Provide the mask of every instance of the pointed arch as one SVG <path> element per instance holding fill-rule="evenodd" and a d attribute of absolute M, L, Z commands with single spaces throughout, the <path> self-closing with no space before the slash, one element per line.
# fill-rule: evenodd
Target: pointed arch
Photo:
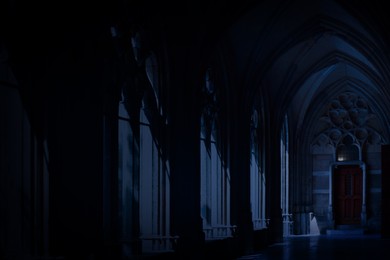
<path fill-rule="evenodd" d="M 223 131 L 223 125 L 224 111 L 221 92 L 223 91 L 219 85 L 220 81 L 216 80 L 216 71 L 208 67 L 205 73 L 204 81 L 202 90 L 203 104 L 201 115 L 200 152 L 201 174 L 201 200 L 200 204 L 203 223 L 203 230 L 206 240 L 221 239 L 231 237 L 235 228 L 231 226 L 230 219 L 230 173 L 228 165 L 228 150 L 226 146 L 226 132 Z"/>

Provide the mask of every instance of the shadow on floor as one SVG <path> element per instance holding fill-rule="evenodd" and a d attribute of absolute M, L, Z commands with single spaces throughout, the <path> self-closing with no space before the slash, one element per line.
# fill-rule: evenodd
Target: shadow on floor
<path fill-rule="evenodd" d="M 282 242 L 271 245 L 264 249 L 249 255 L 242 256 L 236 259 L 242 260 L 257 259 L 297 259 L 301 260 L 308 259 L 352 259 L 356 260 L 361 259 L 373 259 L 377 260 L 382 259 L 390 259 L 390 239 L 381 238 L 381 236 L 376 234 L 366 234 L 364 235 L 327 235 L 305 236 L 293 236 L 285 238 Z"/>

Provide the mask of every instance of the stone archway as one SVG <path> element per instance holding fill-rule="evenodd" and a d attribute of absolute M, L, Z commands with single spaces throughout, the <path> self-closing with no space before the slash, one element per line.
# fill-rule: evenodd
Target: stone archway
<path fill-rule="evenodd" d="M 385 139 L 380 133 L 384 131 L 380 128 L 379 118 L 371 109 L 367 101 L 362 97 L 347 90 L 330 100 L 317 126 L 318 131 L 311 147 L 312 160 L 313 206 L 314 213 L 319 219 L 319 228 L 323 231 L 335 228 L 339 225 L 356 225 L 362 228 L 372 228 L 373 230 L 378 228 L 376 211 L 378 204 L 376 199 L 378 195 L 377 180 L 380 173 L 378 166 L 378 149 Z M 344 172 L 340 173 L 341 168 L 360 171 L 361 175 L 355 177 Z M 367 217 L 367 209 L 371 212 L 376 212 Z M 355 193 L 351 188 L 361 187 Z"/>

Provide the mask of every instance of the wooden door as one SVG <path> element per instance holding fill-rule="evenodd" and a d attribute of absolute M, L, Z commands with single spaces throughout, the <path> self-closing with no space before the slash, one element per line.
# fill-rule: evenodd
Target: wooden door
<path fill-rule="evenodd" d="M 334 192 L 335 220 L 336 225 L 355 225 L 361 223 L 362 197 L 362 171 L 359 166 L 350 166 L 339 166 L 335 169 L 334 174 L 334 179 L 333 188 Z"/>

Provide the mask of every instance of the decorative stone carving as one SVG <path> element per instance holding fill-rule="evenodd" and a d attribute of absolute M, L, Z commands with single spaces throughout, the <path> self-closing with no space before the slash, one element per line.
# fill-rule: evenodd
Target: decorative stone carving
<path fill-rule="evenodd" d="M 333 142 L 332 142 L 330 137 L 326 134 L 320 134 L 315 141 L 312 146 L 312 153 L 315 154 L 332 154 L 334 150 Z"/>
<path fill-rule="evenodd" d="M 365 143 L 376 145 L 383 143 L 383 139 L 379 132 L 372 127 L 370 123 L 377 120 L 376 116 L 372 113 L 366 100 L 354 93 L 350 92 L 345 92 L 330 101 L 327 112 L 321 119 L 322 122 L 326 122 L 327 127 L 321 129 L 317 136 L 312 143 L 312 151 L 329 150 L 324 147 L 331 145 L 335 149 L 338 145 L 342 144 L 342 140 L 345 136 L 350 135 L 354 141 L 354 144 L 361 148 Z M 323 147 L 320 150 L 319 147 Z"/>
<path fill-rule="evenodd" d="M 367 144 L 374 145 L 379 145 L 384 143 L 383 139 L 378 133 L 374 132 L 367 138 Z"/>
<path fill-rule="evenodd" d="M 368 130 L 365 128 L 357 128 L 355 131 L 355 135 L 357 139 L 361 140 L 365 140 L 367 138 L 368 134 Z"/>
<path fill-rule="evenodd" d="M 334 142 L 339 142 L 342 135 L 342 134 L 341 130 L 337 129 L 338 128 L 334 128 L 329 131 L 329 135 L 330 139 Z"/>

